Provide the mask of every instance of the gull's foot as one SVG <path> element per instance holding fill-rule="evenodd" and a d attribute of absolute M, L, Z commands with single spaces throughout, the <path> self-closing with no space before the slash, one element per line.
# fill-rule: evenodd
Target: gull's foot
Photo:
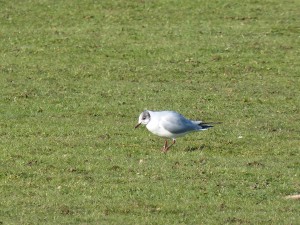
<path fill-rule="evenodd" d="M 163 147 L 162 150 L 163 153 L 167 153 L 168 149 L 169 151 L 170 146 L 166 147 Z"/>

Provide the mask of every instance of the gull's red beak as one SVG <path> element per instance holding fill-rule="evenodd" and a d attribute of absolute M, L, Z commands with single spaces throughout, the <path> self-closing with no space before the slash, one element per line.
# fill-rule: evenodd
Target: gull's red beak
<path fill-rule="evenodd" d="M 135 127 L 136 128 L 138 128 L 141 124 L 142 123 L 138 123 Z"/>

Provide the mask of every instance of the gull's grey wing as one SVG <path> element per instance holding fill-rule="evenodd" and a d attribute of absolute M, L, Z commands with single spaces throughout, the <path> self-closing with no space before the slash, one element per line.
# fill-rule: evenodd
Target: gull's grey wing
<path fill-rule="evenodd" d="M 184 133 L 195 130 L 198 130 L 198 125 L 187 119 L 180 114 L 175 112 L 171 112 L 173 113 L 169 113 L 162 117 L 160 122 L 159 125 L 170 132 L 174 134 L 179 134 Z"/>

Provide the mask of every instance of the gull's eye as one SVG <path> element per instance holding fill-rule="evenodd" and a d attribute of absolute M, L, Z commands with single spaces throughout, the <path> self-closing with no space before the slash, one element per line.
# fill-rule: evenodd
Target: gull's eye
<path fill-rule="evenodd" d="M 147 117 L 142 117 L 142 120 L 145 120 L 146 118 Z"/>

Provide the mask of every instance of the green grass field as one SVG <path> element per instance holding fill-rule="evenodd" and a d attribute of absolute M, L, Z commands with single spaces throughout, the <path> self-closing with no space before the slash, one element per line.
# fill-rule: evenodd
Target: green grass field
<path fill-rule="evenodd" d="M 300 2 L 296 0 L 197 1 L 151 0 L 85 1 L 73 0 L 59 1 L 41 0 L 7 1 L 0 1 L 0 127 L 0 224 L 241 224 L 300 224 L 300 201 L 288 200 L 284 196 L 300 193 L 300 44 L 299 13 Z M 160 152 L 164 140 L 152 134 L 145 128 L 133 129 L 143 109 L 156 110 L 176 110 L 191 119 L 222 122 L 208 131 L 190 134 L 178 140 L 166 155 Z"/>

